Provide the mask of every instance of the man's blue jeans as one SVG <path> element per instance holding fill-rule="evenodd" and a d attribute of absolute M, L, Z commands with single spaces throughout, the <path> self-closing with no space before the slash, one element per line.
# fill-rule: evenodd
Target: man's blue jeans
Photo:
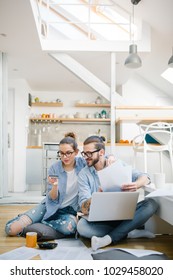
<path fill-rule="evenodd" d="M 111 238 L 113 243 L 116 243 L 127 236 L 129 232 L 140 227 L 144 225 L 147 220 L 156 212 L 158 208 L 158 203 L 154 200 L 149 198 L 142 201 L 138 203 L 136 209 L 135 214 L 133 220 L 115 221 L 92 222 L 89 222 L 83 218 L 80 219 L 77 226 L 77 230 L 79 234 L 80 235 L 87 238 L 92 238 L 92 236 L 102 237 L 108 234 Z"/>

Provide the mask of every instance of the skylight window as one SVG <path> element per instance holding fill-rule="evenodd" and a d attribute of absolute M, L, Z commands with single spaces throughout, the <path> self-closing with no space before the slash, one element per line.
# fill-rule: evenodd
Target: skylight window
<path fill-rule="evenodd" d="M 169 68 L 161 74 L 162 77 L 172 84 L 173 84 L 173 68 Z"/>
<path fill-rule="evenodd" d="M 40 18 L 39 20 L 47 26 L 46 38 L 49 39 L 91 40 L 124 41 L 129 41 L 130 36 L 130 24 L 133 25 L 130 22 L 130 14 L 129 14 L 118 6 L 111 0 L 65 0 L 61 1 L 55 0 L 34 0 L 37 2 Z M 135 28 L 131 28 L 133 30 Z"/>

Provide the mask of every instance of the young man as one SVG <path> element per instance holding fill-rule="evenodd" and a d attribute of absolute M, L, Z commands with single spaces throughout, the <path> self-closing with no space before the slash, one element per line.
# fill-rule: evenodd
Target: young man
<path fill-rule="evenodd" d="M 152 199 L 145 199 L 137 204 L 135 215 L 132 220 L 116 221 L 90 222 L 83 218 L 80 219 L 78 223 L 77 228 L 79 234 L 84 237 L 91 238 L 91 245 L 93 250 L 96 250 L 100 248 L 108 245 L 112 243 L 116 243 L 127 236 L 131 231 L 133 237 L 133 230 L 134 230 L 144 225 L 147 220 L 155 213 L 158 207 L 157 203 Z M 107 166 L 108 164 L 107 160 L 105 156 L 105 146 L 103 141 L 101 137 L 95 136 L 89 136 L 84 142 L 82 156 L 86 159 L 87 165 L 82 169 L 78 175 L 79 203 L 81 210 L 84 214 L 88 214 L 91 202 L 91 197 L 93 192 L 102 191 L 101 188 L 97 172 Z M 132 181 L 127 184 L 121 186 L 122 191 L 135 191 L 142 187 L 150 182 L 148 174 L 140 172 L 137 170 L 132 170 Z"/>

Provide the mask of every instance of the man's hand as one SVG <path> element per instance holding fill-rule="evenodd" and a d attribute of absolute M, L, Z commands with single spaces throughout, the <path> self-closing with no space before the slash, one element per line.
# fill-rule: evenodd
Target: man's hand
<path fill-rule="evenodd" d="M 145 185 L 148 185 L 146 184 L 150 183 L 150 178 L 149 180 L 148 176 L 144 175 L 142 176 L 141 176 L 134 182 L 126 184 L 123 184 L 121 188 L 122 188 L 122 191 L 131 191 L 131 192 L 135 191 L 139 189 Z"/>
<path fill-rule="evenodd" d="M 114 156 L 115 155 L 109 155 L 107 161 L 107 166 L 108 166 L 115 162 L 116 160 Z"/>
<path fill-rule="evenodd" d="M 121 188 L 123 190 L 121 191 L 126 191 L 133 192 L 138 190 L 138 186 L 136 182 L 134 182 L 127 184 L 123 184 Z"/>
<path fill-rule="evenodd" d="M 81 210 L 83 214 L 88 215 L 89 213 L 90 206 L 91 202 L 91 198 L 89 199 L 84 202 L 83 203 L 81 207 Z"/>

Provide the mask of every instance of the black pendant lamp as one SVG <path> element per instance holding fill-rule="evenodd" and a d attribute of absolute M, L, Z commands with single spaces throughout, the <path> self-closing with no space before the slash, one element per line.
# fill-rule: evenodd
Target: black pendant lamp
<path fill-rule="evenodd" d="M 173 47 L 172 49 L 172 55 L 169 60 L 168 62 L 168 66 L 171 68 L 173 68 Z"/>

